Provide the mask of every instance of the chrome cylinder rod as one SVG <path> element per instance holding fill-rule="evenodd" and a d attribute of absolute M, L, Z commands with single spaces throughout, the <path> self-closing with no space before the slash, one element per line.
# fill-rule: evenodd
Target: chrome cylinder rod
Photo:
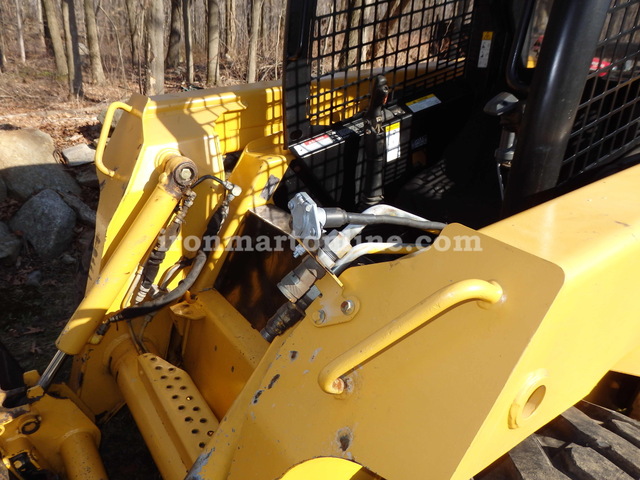
<path fill-rule="evenodd" d="M 52 382 L 66 358 L 67 354 L 59 350 L 58 350 L 38 381 L 37 385 L 41 387 L 46 391 Z"/>

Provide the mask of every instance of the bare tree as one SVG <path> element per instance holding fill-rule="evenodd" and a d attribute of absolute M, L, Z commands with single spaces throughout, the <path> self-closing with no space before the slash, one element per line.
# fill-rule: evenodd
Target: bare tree
<path fill-rule="evenodd" d="M 79 47 L 79 41 L 77 27 L 77 23 L 75 11 L 75 5 L 73 0 L 62 0 L 62 15 L 65 32 L 67 56 L 67 64 L 69 72 L 69 90 L 72 95 L 79 97 L 83 96 L 83 86 L 81 62 Z"/>
<path fill-rule="evenodd" d="M 262 17 L 263 0 L 253 0 L 252 2 L 250 31 L 249 44 L 248 59 L 247 82 L 252 83 L 256 81 L 257 75 L 257 63 L 258 43 L 260 27 L 260 21 Z"/>
<path fill-rule="evenodd" d="M 20 56 L 22 63 L 26 63 L 26 58 L 24 42 L 24 35 L 22 23 L 22 16 L 21 9 L 20 0 L 15 0 L 16 10 L 16 15 L 17 37 L 20 52 Z"/>
<path fill-rule="evenodd" d="M 237 19 L 236 10 L 236 0 L 226 0 L 225 7 L 225 54 L 227 57 L 231 57 L 236 54 L 237 45 L 236 44 L 237 40 L 236 17 Z"/>
<path fill-rule="evenodd" d="M 90 55 L 91 70 L 94 84 L 102 85 L 106 83 L 106 80 L 102 64 L 96 21 L 94 0 L 84 0 L 84 7 L 86 31 Z"/>
<path fill-rule="evenodd" d="M 207 83 L 210 85 L 219 83 L 219 51 L 220 29 L 220 23 L 219 19 L 220 15 L 219 0 L 208 0 L 208 36 L 207 69 Z"/>
<path fill-rule="evenodd" d="M 0 74 L 5 70 L 7 61 L 5 53 L 6 49 L 5 42 L 5 34 L 4 36 L 5 27 L 3 24 L 3 19 L 5 18 L 4 14 L 4 10 L 2 5 L 0 2 Z"/>
<path fill-rule="evenodd" d="M 381 22 L 377 25 L 374 37 L 373 48 L 373 59 L 379 59 L 385 55 L 385 46 L 387 42 L 388 35 L 395 33 L 398 26 L 400 16 L 409 3 L 409 0 L 392 0 L 389 4 L 386 12 Z"/>
<path fill-rule="evenodd" d="M 187 83 L 190 84 L 194 82 L 195 73 L 193 51 L 193 29 L 191 16 L 192 0 L 183 0 L 183 14 L 184 28 L 185 48 L 185 52 L 187 67 Z"/>
<path fill-rule="evenodd" d="M 121 77 L 122 81 L 126 81 L 127 78 L 125 68 L 124 61 L 124 57 L 122 45 L 118 32 L 118 28 L 116 24 L 109 14 L 106 12 L 102 6 L 99 7 L 103 13 L 109 23 L 111 24 L 112 28 L 113 35 L 115 38 L 116 43 L 118 52 L 118 58 L 121 71 Z"/>
<path fill-rule="evenodd" d="M 182 54 L 183 37 L 182 36 L 182 21 L 181 0 L 171 0 L 171 17 L 170 26 L 169 43 L 165 63 L 166 68 L 176 68 L 184 58 Z"/>
<path fill-rule="evenodd" d="M 39 45 L 42 49 L 46 48 L 43 13 L 41 0 L 35 0 L 35 12 L 38 30 L 38 41 Z"/>
<path fill-rule="evenodd" d="M 147 47 L 147 62 L 146 93 L 149 95 L 155 95 L 164 93 L 164 10 L 162 1 L 151 0 L 147 8 L 146 25 Z"/>
<path fill-rule="evenodd" d="M 131 49 L 131 59 L 133 68 L 138 71 L 138 79 L 141 75 L 141 43 L 142 23 L 140 14 L 141 10 L 138 0 L 126 0 L 125 5 L 126 6 L 130 37 Z"/>
<path fill-rule="evenodd" d="M 362 23 L 363 9 L 363 0 L 349 0 L 348 4 L 347 37 L 345 41 L 346 45 L 344 47 L 339 60 L 339 68 L 345 68 L 356 63 L 357 59 L 361 58 L 361 49 L 362 49 L 360 41 L 360 27 Z"/>
<path fill-rule="evenodd" d="M 42 0 L 44 7 L 47 24 L 50 35 L 51 44 L 53 50 L 58 77 L 66 77 L 69 73 L 63 41 L 64 37 L 55 5 L 54 0 Z"/>

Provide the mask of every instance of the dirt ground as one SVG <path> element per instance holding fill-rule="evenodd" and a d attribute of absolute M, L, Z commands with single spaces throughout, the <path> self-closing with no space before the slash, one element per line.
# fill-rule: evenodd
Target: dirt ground
<path fill-rule="evenodd" d="M 79 223 L 75 228 L 73 246 L 58 259 L 47 261 L 40 260 L 28 245 L 24 245 L 16 264 L 0 265 L 0 338 L 25 370 L 43 371 L 55 352 L 55 340 L 82 297 L 86 281 L 86 268 L 82 258 L 93 243 L 93 230 Z M 7 72 L 0 73 L 0 128 L 36 128 L 51 135 L 58 153 L 64 148 L 81 143 L 90 143 L 99 136 L 100 126 L 95 117 L 113 101 L 127 99 L 137 88 L 136 84 L 125 85 L 117 84 L 101 87 L 85 84 L 85 98 L 68 98 L 66 85 L 56 80 L 52 75 L 53 64 L 44 57 L 37 69 L 20 65 Z M 103 428 L 102 453 L 110 479 L 154 479 L 160 477 L 127 409 L 125 408 Z M 0 207 L 0 221 L 8 220 L 21 204 L 9 197 Z M 95 208 L 98 200 L 97 188 L 83 187 L 82 198 L 88 205 Z M 90 165 L 81 168 L 94 168 Z"/>

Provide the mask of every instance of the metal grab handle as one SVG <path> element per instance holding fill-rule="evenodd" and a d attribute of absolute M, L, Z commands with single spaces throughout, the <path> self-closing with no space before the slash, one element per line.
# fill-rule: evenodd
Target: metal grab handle
<path fill-rule="evenodd" d="M 103 164 L 103 157 L 104 151 L 111 126 L 113 117 L 117 109 L 121 109 L 129 113 L 133 113 L 140 117 L 139 113 L 134 111 L 132 106 L 122 102 L 112 102 L 109 106 L 106 112 L 99 139 L 96 149 L 95 160 L 95 165 L 100 172 L 112 178 L 116 176 L 116 172 Z"/>
<path fill-rule="evenodd" d="M 497 303 L 502 297 L 503 291 L 499 284 L 477 279 L 470 279 L 457 282 L 439 290 L 405 312 L 330 362 L 319 374 L 318 381 L 321 388 L 327 393 L 338 394 L 342 393 L 345 387 L 344 382 L 340 377 L 377 354 L 409 333 L 428 322 L 449 308 L 471 300 L 477 300 L 493 304 Z"/>

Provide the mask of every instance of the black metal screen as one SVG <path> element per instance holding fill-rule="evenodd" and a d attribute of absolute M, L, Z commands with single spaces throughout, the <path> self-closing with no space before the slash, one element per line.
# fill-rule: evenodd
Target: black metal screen
<path fill-rule="evenodd" d="M 638 123 L 640 116 L 640 0 L 613 0 L 596 49 L 586 85 L 562 165 L 560 183 L 585 171 L 613 160 L 638 145 Z"/>
<path fill-rule="evenodd" d="M 285 78 L 288 141 L 300 141 L 317 132 L 316 125 L 328 125 L 349 118 L 367 107 L 372 77 L 385 73 L 391 90 L 390 103 L 400 99 L 407 100 L 417 96 L 431 87 L 463 75 L 467 65 L 474 0 L 318 0 L 310 3 L 312 12 L 300 8 L 300 17 L 288 18 L 290 26 L 297 21 L 305 21 L 302 17 L 309 16 L 308 32 L 301 33 L 300 45 L 290 39 L 296 54 L 287 53 L 289 63 L 294 64 Z"/>

